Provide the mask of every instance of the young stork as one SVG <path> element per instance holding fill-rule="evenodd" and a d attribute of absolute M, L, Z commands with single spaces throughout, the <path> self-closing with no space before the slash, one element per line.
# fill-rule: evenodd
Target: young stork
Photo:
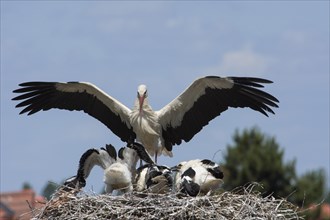
<path fill-rule="evenodd" d="M 273 83 L 267 79 L 248 77 L 230 77 L 206 76 L 196 80 L 171 102 L 158 111 L 153 111 L 149 104 L 148 97 L 147 87 L 143 85 L 138 86 L 137 97 L 134 106 L 132 110 L 91 83 L 83 82 L 26 82 L 18 85 L 22 87 L 13 91 L 15 93 L 22 93 L 12 99 L 22 101 L 15 107 L 24 107 L 20 114 L 27 113 L 30 115 L 43 110 L 45 111 L 54 108 L 70 110 L 81 110 L 100 121 L 105 125 L 124 142 L 132 143 L 135 139 L 143 144 L 151 155 L 155 155 L 155 162 L 157 162 L 157 155 L 164 154 L 172 157 L 172 145 L 180 145 L 183 141 L 188 142 L 205 126 L 212 120 L 230 107 L 236 108 L 238 107 L 242 108 L 247 107 L 260 112 L 266 116 L 270 113 L 274 113 L 272 107 L 276 108 L 279 101 L 273 96 L 261 90 L 264 84 Z"/>
<path fill-rule="evenodd" d="M 135 183 L 136 181 L 136 191 L 140 192 L 147 191 L 153 193 L 159 194 L 163 194 L 171 191 L 172 190 L 173 182 L 172 172 L 170 168 L 166 166 L 164 166 L 153 164 L 145 164 L 137 169 L 137 173 Z"/>
<path fill-rule="evenodd" d="M 202 194 L 206 194 L 212 190 L 218 189 L 222 185 L 223 173 L 221 170 L 219 165 L 207 159 L 202 160 L 196 159 L 197 160 L 192 160 L 185 162 L 180 163 L 177 167 L 178 171 L 176 175 L 176 188 L 182 192 L 190 195 L 191 196 L 196 196 L 200 193 Z"/>
<path fill-rule="evenodd" d="M 111 193 L 116 190 L 121 194 L 128 192 L 133 190 L 133 183 L 136 172 L 136 165 L 138 160 L 141 159 L 149 163 L 153 163 L 153 161 L 145 150 L 143 146 L 137 143 L 134 143 L 122 148 L 118 152 L 118 157 L 115 148 L 111 145 L 106 145 L 106 148 L 96 149 L 90 149 L 85 152 L 81 157 L 79 163 L 79 167 L 76 176 L 66 181 L 65 185 L 70 186 L 74 186 L 74 188 L 81 188 L 86 185 L 86 181 L 91 171 L 94 166 L 100 166 L 104 171 L 104 177 L 105 189 L 106 193 Z"/>

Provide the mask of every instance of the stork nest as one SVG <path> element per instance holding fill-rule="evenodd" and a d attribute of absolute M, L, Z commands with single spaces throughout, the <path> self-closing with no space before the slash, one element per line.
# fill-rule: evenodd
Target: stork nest
<path fill-rule="evenodd" d="M 187 197 L 179 193 L 159 194 L 151 194 L 135 192 L 127 193 L 121 196 L 101 195 L 92 195 L 85 192 L 81 192 L 76 196 L 72 194 L 64 193 L 52 199 L 41 209 L 33 212 L 34 220 L 41 219 L 65 219 L 69 220 L 88 219 L 169 219 L 303 219 L 297 212 L 298 208 L 284 199 L 276 199 L 272 196 L 262 197 L 259 192 L 254 190 L 255 184 L 251 184 L 247 186 L 239 188 L 230 192 L 223 192 L 212 195 L 199 196 L 195 197 Z"/>

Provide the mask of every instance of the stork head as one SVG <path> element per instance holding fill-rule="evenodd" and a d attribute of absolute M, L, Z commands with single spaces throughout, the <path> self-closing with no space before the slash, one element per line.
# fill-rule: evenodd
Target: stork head
<path fill-rule="evenodd" d="M 147 89 L 146 85 L 142 85 L 144 84 L 138 86 L 137 96 L 139 103 L 139 109 L 141 113 L 142 109 L 144 102 L 148 95 L 147 90 Z"/>

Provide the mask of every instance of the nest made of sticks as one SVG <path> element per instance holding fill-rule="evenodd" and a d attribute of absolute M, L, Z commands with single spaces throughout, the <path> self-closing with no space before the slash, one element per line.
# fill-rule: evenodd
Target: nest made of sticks
<path fill-rule="evenodd" d="M 259 192 L 254 190 L 255 184 L 251 184 L 246 187 L 242 187 L 230 192 L 223 192 L 218 194 L 192 197 L 188 197 L 178 193 L 160 194 L 152 194 L 133 192 L 127 193 L 121 196 L 101 195 L 93 195 L 82 192 L 77 196 L 70 194 L 63 194 L 56 197 L 51 200 L 40 210 L 34 210 L 34 219 L 65 219 L 69 220 L 84 219 L 184 219 L 301 219 L 297 212 L 298 208 L 284 199 L 276 199 L 272 196 L 262 197 Z"/>

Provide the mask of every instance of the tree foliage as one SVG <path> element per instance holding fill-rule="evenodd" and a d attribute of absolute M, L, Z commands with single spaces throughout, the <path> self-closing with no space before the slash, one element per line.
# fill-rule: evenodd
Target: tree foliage
<path fill-rule="evenodd" d="M 48 182 L 47 182 L 43 189 L 41 195 L 42 193 L 42 197 L 43 196 L 49 200 L 50 200 L 51 197 L 58 187 L 58 185 L 54 184 L 54 183 L 50 181 Z"/>
<path fill-rule="evenodd" d="M 322 168 L 318 170 L 312 171 L 307 172 L 297 179 L 296 188 L 297 193 L 293 194 L 294 201 L 300 206 L 308 205 L 314 203 L 320 203 L 324 198 L 325 200 L 327 195 L 325 195 L 324 190 L 325 184 L 326 186 L 325 179 L 325 172 Z"/>
<path fill-rule="evenodd" d="M 308 204 L 319 201 L 325 194 L 325 178 L 324 171 L 321 170 L 309 172 L 297 178 L 295 166 L 296 162 L 294 159 L 285 163 L 284 159 L 284 151 L 279 145 L 274 137 L 270 137 L 262 133 L 257 127 L 250 129 L 246 129 L 242 132 L 236 131 L 233 137 L 233 144 L 228 145 L 223 164 L 225 173 L 224 185 L 224 189 L 229 190 L 233 189 L 251 182 L 258 182 L 264 187 L 261 189 L 265 196 L 271 194 L 278 198 L 287 198 L 292 202 L 301 206 L 303 203 Z"/>
<path fill-rule="evenodd" d="M 29 182 L 25 182 L 22 184 L 22 188 L 23 190 L 32 189 L 32 187 L 30 183 Z"/>

